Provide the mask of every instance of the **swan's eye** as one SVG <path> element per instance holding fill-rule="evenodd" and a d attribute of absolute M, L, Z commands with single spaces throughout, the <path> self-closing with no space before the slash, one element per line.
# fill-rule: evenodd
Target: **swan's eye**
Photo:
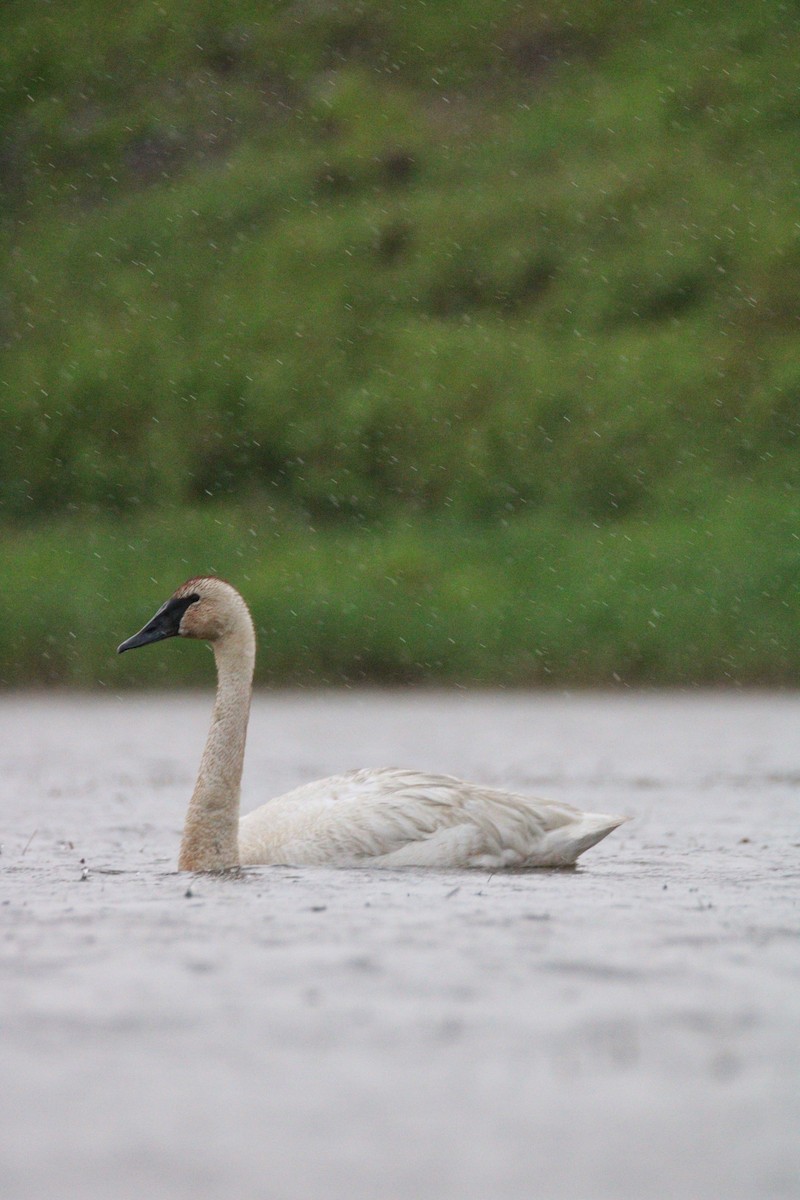
<path fill-rule="evenodd" d="M 195 593 L 186 597 L 181 598 L 180 602 L 180 610 L 178 618 L 179 624 L 186 615 L 189 609 L 193 609 L 199 604 L 201 597 Z"/>

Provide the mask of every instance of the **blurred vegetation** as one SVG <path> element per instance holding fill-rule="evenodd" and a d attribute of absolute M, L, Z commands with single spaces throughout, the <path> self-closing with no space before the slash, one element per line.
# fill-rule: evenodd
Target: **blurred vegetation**
<path fill-rule="evenodd" d="M 565 525 L 559 514 L 549 512 L 488 526 L 433 518 L 403 519 L 376 531 L 338 524 L 321 529 L 301 524 L 287 511 L 265 521 L 261 504 L 248 512 L 239 504 L 143 515 L 131 520 L 97 519 L 81 531 L 71 522 L 18 530 L 6 540 L 3 606 L 13 619 L 0 623 L 0 683 L 71 682 L 111 687 L 209 682 L 214 672 L 207 653 L 180 639 L 116 659 L 115 646 L 145 623 L 178 583 L 198 570 L 234 579 L 250 601 L 259 632 L 261 680 L 272 683 L 331 684 L 434 682 L 520 685 L 563 683 L 794 683 L 797 677 L 796 642 L 797 607 L 793 597 L 800 569 L 800 543 L 780 498 L 745 489 L 692 522 L 676 517 Z"/>
<path fill-rule="evenodd" d="M 136 629 L 184 576 L 216 568 L 244 590 L 262 628 L 262 678 L 277 681 L 656 682 L 798 682 L 800 354 L 799 11 L 776 0 L 681 7 L 599 0 L 418 2 L 130 0 L 121 5 L 6 0 L 0 20 L 0 239 L 5 267 L 0 284 L 0 526 L 7 570 L 0 598 L 0 680 L 94 683 L 198 678 L 208 664 L 189 648 L 111 663 L 107 647 Z"/>

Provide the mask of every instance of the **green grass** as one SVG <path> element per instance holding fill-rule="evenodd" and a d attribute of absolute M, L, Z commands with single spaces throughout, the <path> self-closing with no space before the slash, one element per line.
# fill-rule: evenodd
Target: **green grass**
<path fill-rule="evenodd" d="M 198 573 L 219 573 L 236 583 L 251 604 L 261 643 L 257 680 L 270 683 L 415 682 L 524 685 L 560 682 L 579 684 L 792 683 L 800 672 L 800 646 L 796 634 L 800 594 L 800 542 L 793 516 L 784 505 L 746 490 L 718 498 L 696 519 L 627 517 L 611 523 L 574 523 L 549 515 L 518 518 L 491 528 L 449 520 L 398 521 L 379 529 L 318 529 L 261 504 L 212 506 L 200 511 L 165 510 L 149 516 L 18 530 L 6 543 L 7 576 L 0 615 L 0 681 L 9 684 L 60 682 L 117 689 L 133 686 L 208 682 L 212 665 L 198 647 L 178 642 L 117 660 L 114 647 L 145 622 L 183 579 Z"/>
<path fill-rule="evenodd" d="M 497 0 L 394 6 L 363 0 L 330 4 L 130 0 L 112 11 L 98 0 L 63 6 L 8 1 L 3 10 L 0 173 L 0 424 L 0 530 L 6 551 L 0 676 L 16 682 L 194 678 L 201 660 L 183 650 L 106 668 L 102 651 L 148 608 L 150 576 L 169 592 L 181 572 L 218 568 L 249 589 L 264 630 L 264 679 L 433 679 L 486 682 L 657 680 L 798 681 L 791 637 L 800 438 L 800 235 L 795 157 L 800 117 L 797 15 L 778 0 L 707 5 L 694 10 L 585 0 L 512 7 Z"/>

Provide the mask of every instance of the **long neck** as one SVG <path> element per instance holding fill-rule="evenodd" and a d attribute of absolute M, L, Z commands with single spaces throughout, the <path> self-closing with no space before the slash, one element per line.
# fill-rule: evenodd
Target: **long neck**
<path fill-rule="evenodd" d="M 193 795 L 188 808 L 179 858 L 179 870 L 221 871 L 239 864 L 238 837 L 240 788 L 250 705 L 255 654 L 255 642 L 252 625 L 247 626 L 214 643 L 218 678 L 216 698 L 210 727 Z"/>

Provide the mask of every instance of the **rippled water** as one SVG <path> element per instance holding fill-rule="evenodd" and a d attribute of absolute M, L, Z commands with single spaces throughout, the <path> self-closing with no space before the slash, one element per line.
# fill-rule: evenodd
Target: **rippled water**
<path fill-rule="evenodd" d="M 210 696 L 0 697 L 0 802 L 2 806 L 0 1014 L 0 1196 L 14 1198 L 268 1197 L 272 1200 L 412 1200 L 695 1198 L 795 1197 L 798 1193 L 800 967 L 797 932 L 800 766 L 800 696 L 763 694 L 603 695 L 336 692 L 256 697 L 242 802 L 245 809 L 305 780 L 353 766 L 396 765 L 446 771 L 636 818 L 585 856 L 579 871 L 496 874 L 261 868 L 234 879 L 190 878 L 174 872 L 182 819 L 210 713 Z"/>

